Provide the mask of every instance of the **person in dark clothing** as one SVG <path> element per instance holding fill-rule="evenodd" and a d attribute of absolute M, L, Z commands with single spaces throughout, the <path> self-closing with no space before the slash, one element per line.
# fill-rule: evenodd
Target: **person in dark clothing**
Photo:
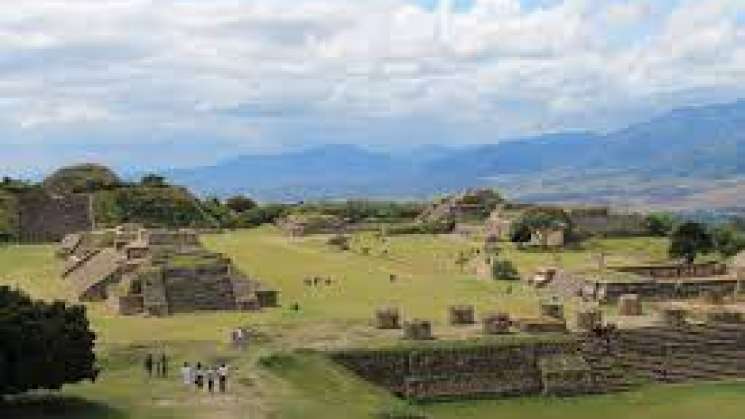
<path fill-rule="evenodd" d="M 144 367 L 148 377 L 152 377 L 154 363 L 152 354 L 148 353 L 145 358 L 144 363 Z"/>
<path fill-rule="evenodd" d="M 198 362 L 196 366 L 196 368 L 194 372 L 194 381 L 196 388 L 196 389 L 201 391 L 204 385 L 204 370 L 202 369 L 202 365 Z"/>
<path fill-rule="evenodd" d="M 166 378 L 167 376 L 168 366 L 168 362 L 167 357 L 165 353 L 162 353 L 160 359 L 160 369 L 159 374 L 160 372 L 161 377 Z"/>
<path fill-rule="evenodd" d="M 206 375 L 207 383 L 207 388 L 209 393 L 213 393 L 214 389 L 214 385 L 216 372 L 214 368 L 212 367 L 208 367 L 205 374 Z"/>

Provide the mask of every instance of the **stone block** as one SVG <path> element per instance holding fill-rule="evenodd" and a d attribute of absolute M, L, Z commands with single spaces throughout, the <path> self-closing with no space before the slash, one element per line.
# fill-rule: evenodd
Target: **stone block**
<path fill-rule="evenodd" d="M 585 309 L 580 310 L 577 314 L 576 320 L 577 328 L 584 331 L 589 331 L 593 330 L 597 327 L 602 325 L 602 313 L 599 309 L 595 308 Z"/>
<path fill-rule="evenodd" d="M 506 313 L 490 313 L 485 316 L 482 320 L 483 333 L 486 335 L 491 335 L 504 334 L 509 333 L 511 324 L 510 316 Z"/>
<path fill-rule="evenodd" d="M 469 325 L 475 323 L 475 311 L 473 305 L 459 305 L 455 306 L 451 306 L 448 311 L 449 317 L 449 321 L 451 325 Z"/>
<path fill-rule="evenodd" d="M 409 321 L 404 324 L 404 338 L 411 340 L 429 340 L 433 339 L 431 324 L 431 322 L 427 320 L 414 319 L 414 320 Z"/>
<path fill-rule="evenodd" d="M 400 318 L 400 314 L 398 308 L 392 307 L 387 307 L 376 310 L 375 315 L 375 324 L 376 328 L 381 329 L 401 329 Z"/>
<path fill-rule="evenodd" d="M 547 317 L 562 320 L 564 319 L 564 310 L 562 304 L 554 301 L 545 301 L 540 303 L 540 316 Z"/>
<path fill-rule="evenodd" d="M 625 294 L 620 296 L 618 304 L 618 311 L 619 315 L 624 316 L 638 316 L 642 315 L 642 307 L 641 300 L 638 294 Z"/>

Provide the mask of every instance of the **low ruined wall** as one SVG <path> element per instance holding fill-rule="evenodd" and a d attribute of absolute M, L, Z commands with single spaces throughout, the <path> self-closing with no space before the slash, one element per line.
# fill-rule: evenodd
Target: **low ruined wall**
<path fill-rule="evenodd" d="M 720 279 L 690 279 L 674 281 L 656 281 L 652 280 L 611 282 L 598 282 L 585 287 L 583 295 L 605 303 L 615 303 L 623 294 L 636 294 L 647 300 L 664 300 L 684 298 L 697 298 L 705 291 L 711 291 L 721 294 L 734 294 L 738 281 L 734 278 L 725 277 Z"/>
<path fill-rule="evenodd" d="M 745 324 L 711 323 L 713 324 L 685 324 L 676 327 L 666 326 L 658 326 L 616 331 L 607 337 L 587 336 L 583 345 L 585 358 L 592 361 L 591 365 L 599 371 L 609 363 L 616 365 L 617 369 L 633 377 L 662 382 L 681 382 L 697 380 L 717 380 L 739 378 L 745 378 Z"/>
<path fill-rule="evenodd" d="M 613 267 L 609 268 L 620 272 L 632 273 L 638 275 L 657 279 L 694 278 L 713 277 L 727 274 L 727 266 L 724 264 L 713 262 L 708 263 L 685 265 L 642 266 Z"/>
<path fill-rule="evenodd" d="M 395 393 L 408 398 L 425 400 L 430 399 L 465 398 L 541 394 L 543 387 L 538 361 L 541 357 L 559 354 L 577 352 L 577 343 L 569 339 L 559 342 L 531 342 L 502 345 L 488 343 L 458 347 L 441 347 L 424 345 L 419 347 L 372 350 L 350 350 L 332 354 L 333 359 L 362 377 Z"/>

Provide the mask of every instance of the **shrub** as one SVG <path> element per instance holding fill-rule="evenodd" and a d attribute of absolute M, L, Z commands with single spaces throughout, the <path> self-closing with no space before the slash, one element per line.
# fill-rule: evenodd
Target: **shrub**
<path fill-rule="evenodd" d="M 492 264 L 492 278 L 495 280 L 503 280 L 512 281 L 520 279 L 519 273 L 512 262 L 508 260 L 495 260 Z"/>
<path fill-rule="evenodd" d="M 12 290 L 8 287 L 0 287 L 0 378 L 0 395 L 17 394 L 36 389 L 46 389 L 59 390 L 64 384 L 78 382 L 86 379 L 95 380 L 98 372 L 95 366 L 95 356 L 93 351 L 95 336 L 90 330 L 84 306 L 69 306 L 62 302 L 47 303 L 40 301 L 34 301 L 21 292 Z"/>

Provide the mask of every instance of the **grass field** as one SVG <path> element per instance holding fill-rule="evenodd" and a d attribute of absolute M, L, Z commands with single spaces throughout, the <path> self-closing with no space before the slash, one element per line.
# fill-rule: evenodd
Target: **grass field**
<path fill-rule="evenodd" d="M 480 311 L 499 309 L 525 315 L 534 314 L 540 294 L 521 285 L 479 280 L 459 268 L 454 262 L 459 252 L 468 250 L 474 245 L 463 238 L 447 236 L 405 236 L 382 241 L 370 234 L 355 236 L 351 252 L 341 252 L 325 245 L 326 237 L 288 239 L 269 227 L 205 237 L 204 244 L 233 258 L 242 269 L 280 290 L 283 307 L 259 313 L 213 313 L 182 315 L 165 318 L 122 317 L 111 314 L 103 304 L 89 304 L 89 317 L 98 337 L 97 351 L 104 373 L 98 382 L 67 386 L 60 394 L 47 397 L 36 396 L 0 405 L 0 417 L 34 418 L 346 418 L 369 417 L 382 410 L 408 409 L 405 403 L 344 371 L 315 352 L 294 350 L 302 348 L 322 349 L 351 345 L 375 345 L 398 340 L 398 332 L 379 333 L 368 325 L 374 308 L 392 303 L 401 307 L 405 316 L 433 319 L 438 337 L 460 337 L 470 332 L 445 326 L 446 307 L 452 304 L 471 303 Z M 678 387 L 651 387 L 623 395 L 561 399 L 536 398 L 439 404 L 412 407 L 438 418 L 488 417 L 573 418 L 596 417 L 600 410 L 607 418 L 700 418 L 708 410 L 717 412 L 716 418 L 739 418 L 745 403 L 739 395 L 745 388 L 741 383 Z M 665 241 L 654 239 L 620 239 L 588 242 L 584 249 L 561 253 L 523 252 L 505 244 L 502 255 L 515 261 L 522 273 L 529 273 L 538 266 L 557 265 L 570 269 L 593 269 L 595 253 L 603 250 L 611 263 L 664 260 Z M 0 281 L 23 289 L 36 297 L 73 299 L 70 290 L 57 275 L 62 264 L 53 257 L 53 246 L 12 246 L 0 248 Z M 225 396 L 198 394 L 180 385 L 176 378 L 146 380 L 140 368 L 145 352 L 168 352 L 175 375 L 176 363 L 185 360 L 213 363 L 227 361 L 233 369 L 230 392 Z M 247 352 L 236 352 L 227 345 L 228 332 L 236 326 L 253 326 L 262 333 L 263 338 Z M 303 280 L 307 276 L 331 277 L 331 285 L 305 286 Z M 289 308 L 293 302 L 301 307 L 297 312 Z M 390 273 L 399 278 L 391 284 Z"/>

